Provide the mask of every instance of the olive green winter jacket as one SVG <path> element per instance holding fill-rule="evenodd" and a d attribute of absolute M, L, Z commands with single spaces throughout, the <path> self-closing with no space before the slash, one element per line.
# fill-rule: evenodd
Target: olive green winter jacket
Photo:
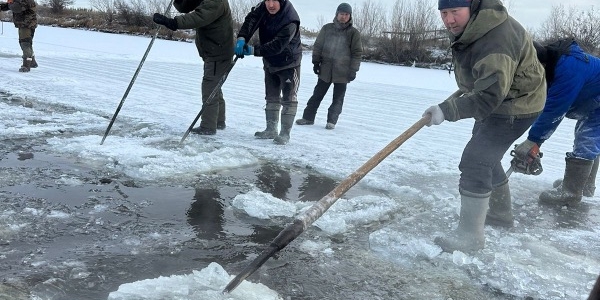
<path fill-rule="evenodd" d="M 232 59 L 234 52 L 233 22 L 230 8 L 227 0 L 203 0 L 197 8 L 189 13 L 174 17 L 177 22 L 178 29 L 196 29 L 195 43 L 199 53 L 205 62 L 226 60 Z"/>
<path fill-rule="evenodd" d="M 483 119 L 490 116 L 513 118 L 537 116 L 543 109 L 546 97 L 546 85 L 543 66 L 538 61 L 531 37 L 520 24 L 509 15 L 499 0 L 474 0 L 471 6 L 471 17 L 463 33 L 459 37 L 454 37 L 451 45 L 455 76 L 460 92 L 454 94 L 439 105 L 447 121 L 455 121 L 467 118 Z"/>
<path fill-rule="evenodd" d="M 353 72 L 355 76 L 361 64 L 362 48 L 361 37 L 359 31 L 353 27 L 353 22 L 351 18 L 348 23 L 342 24 L 334 18 L 333 23 L 329 23 L 323 26 L 318 35 L 314 44 L 312 56 L 312 63 L 320 65 L 319 79 L 329 83 L 348 83 L 350 73 Z"/>

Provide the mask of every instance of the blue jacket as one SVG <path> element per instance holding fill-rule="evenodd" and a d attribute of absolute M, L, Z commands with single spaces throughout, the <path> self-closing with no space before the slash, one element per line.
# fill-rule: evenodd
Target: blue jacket
<path fill-rule="evenodd" d="M 548 82 L 548 90 L 546 102 L 543 112 L 534 123 L 530 129 L 528 139 L 541 145 L 544 141 L 548 139 L 556 129 L 564 117 L 572 119 L 580 120 L 584 119 L 597 109 L 600 108 L 600 59 L 584 52 L 574 40 L 563 53 L 559 56 L 553 71 L 553 78 L 547 78 Z M 600 130 L 596 133 L 600 138 Z"/>

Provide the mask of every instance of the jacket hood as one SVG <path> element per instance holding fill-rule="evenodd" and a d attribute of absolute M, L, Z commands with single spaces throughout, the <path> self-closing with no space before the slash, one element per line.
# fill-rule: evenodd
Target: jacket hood
<path fill-rule="evenodd" d="M 471 5 L 471 17 L 463 33 L 453 41 L 453 46 L 460 48 L 466 47 L 486 34 L 491 30 L 504 22 L 508 19 L 508 14 L 505 8 L 499 0 L 474 0 Z"/>

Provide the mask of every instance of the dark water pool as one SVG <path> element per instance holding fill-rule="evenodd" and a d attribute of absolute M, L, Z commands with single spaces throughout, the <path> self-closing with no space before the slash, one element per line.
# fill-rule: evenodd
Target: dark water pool
<path fill-rule="evenodd" d="M 231 208 L 231 200 L 255 187 L 278 198 L 293 201 L 316 201 L 329 192 L 338 184 L 335 180 L 304 170 L 288 169 L 267 163 L 245 168 L 198 175 L 196 179 L 184 184 L 167 182 L 157 183 L 139 182 L 119 174 L 107 174 L 78 163 L 71 159 L 40 152 L 21 150 L 4 153 L 0 162 L 0 227 L 0 270 L 3 286 L 0 292 L 11 299 L 25 298 L 30 293 L 44 299 L 104 299 L 121 284 L 161 276 L 184 274 L 203 268 L 213 261 L 222 265 L 232 274 L 244 267 L 249 256 L 259 253 L 283 228 L 288 220 L 262 221 Z M 286 258 L 265 264 L 265 270 L 287 264 Z M 310 259 L 309 255 L 293 250 L 282 256 L 295 255 L 294 259 Z M 356 186 L 347 195 L 354 196 L 369 193 Z M 309 296 L 304 289 L 299 294 Z"/>

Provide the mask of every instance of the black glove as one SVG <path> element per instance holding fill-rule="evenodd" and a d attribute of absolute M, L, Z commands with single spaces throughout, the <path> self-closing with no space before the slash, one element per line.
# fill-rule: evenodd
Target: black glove
<path fill-rule="evenodd" d="M 349 82 L 353 81 L 356 77 L 356 72 L 354 71 L 350 71 L 349 75 L 348 76 L 348 80 Z"/>
<path fill-rule="evenodd" d="M 169 29 L 175 31 L 178 29 L 177 21 L 173 18 L 169 18 L 161 14 L 157 13 L 156 12 L 153 16 L 153 21 L 158 24 L 163 25 Z"/>
<path fill-rule="evenodd" d="M 320 73 L 320 64 L 316 63 L 313 66 L 313 70 L 316 75 L 319 75 Z"/>
<path fill-rule="evenodd" d="M 539 146 L 537 143 L 527 140 L 519 144 L 515 145 L 515 149 L 510 153 L 513 158 L 511 161 L 511 166 L 515 172 L 522 173 L 528 175 L 538 175 L 542 173 L 543 169 L 541 163 L 541 159 L 543 155 L 539 150 Z"/>
<path fill-rule="evenodd" d="M 0 3 L 0 11 L 6 11 L 10 10 L 9 5 L 8 7 L 8 3 Z"/>

